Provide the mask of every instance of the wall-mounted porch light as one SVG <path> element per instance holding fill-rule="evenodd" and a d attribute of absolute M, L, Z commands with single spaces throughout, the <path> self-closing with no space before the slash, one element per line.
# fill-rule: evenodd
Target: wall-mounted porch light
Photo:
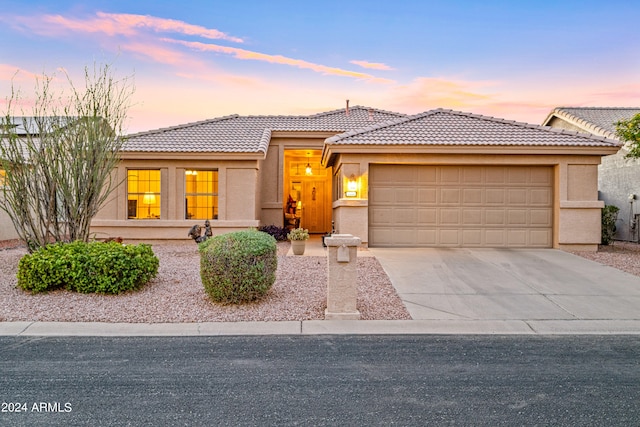
<path fill-rule="evenodd" d="M 345 192 L 345 196 L 348 197 L 357 197 L 357 181 L 354 175 L 352 173 L 347 182 L 347 191 Z"/>

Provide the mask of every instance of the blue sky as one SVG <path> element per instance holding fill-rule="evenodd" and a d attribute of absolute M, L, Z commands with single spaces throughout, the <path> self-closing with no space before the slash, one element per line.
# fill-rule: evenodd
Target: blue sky
<path fill-rule="evenodd" d="M 294 1 L 99 1 L 85 2 L 32 0 L 26 8 L 23 1 L 1 0 L 0 33 L 3 49 L 0 58 L 0 104 L 10 93 L 12 81 L 28 100 L 37 75 L 68 72 L 73 79 L 80 79 L 84 66 L 99 62 L 111 63 L 120 76 L 134 75 L 136 89 L 128 127 L 129 133 L 233 114 L 305 114 L 341 108 L 346 103 L 415 114 L 435 108 L 446 108 L 540 124 L 552 108 L 559 106 L 640 106 L 640 37 L 635 20 L 640 13 L 640 3 L 632 1 L 503 1 L 353 0 L 312 2 Z"/>

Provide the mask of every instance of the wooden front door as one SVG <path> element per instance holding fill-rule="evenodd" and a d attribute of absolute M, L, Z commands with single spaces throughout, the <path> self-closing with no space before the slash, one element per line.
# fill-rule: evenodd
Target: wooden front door
<path fill-rule="evenodd" d="M 303 207 L 302 211 L 301 226 L 309 230 L 310 233 L 324 233 L 330 230 L 330 225 L 326 223 L 327 197 L 325 182 L 324 180 L 313 180 L 307 179 L 303 181 L 303 189 L 301 197 Z"/>

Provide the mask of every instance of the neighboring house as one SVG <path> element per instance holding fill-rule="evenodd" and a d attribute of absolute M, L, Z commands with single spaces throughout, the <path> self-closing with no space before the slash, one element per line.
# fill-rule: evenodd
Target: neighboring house
<path fill-rule="evenodd" d="M 121 236 L 126 239 L 186 239 L 189 228 L 210 219 L 214 233 L 273 224 L 281 226 L 289 223 L 284 215 L 294 207 L 303 227 L 316 234 L 330 231 L 334 222 L 336 232 L 354 234 L 371 246 L 522 247 L 596 250 L 600 239 L 600 211 L 603 205 L 597 194 L 597 167 L 602 156 L 614 154 L 620 149 L 617 140 L 443 109 L 411 116 L 364 107 L 355 107 L 306 116 L 231 116 L 130 135 L 123 149 L 121 164 L 113 175 L 122 183 L 91 224 L 97 237 Z"/>
<path fill-rule="evenodd" d="M 4 120 L 0 127 L 2 129 L 0 139 L 9 132 L 11 132 L 21 138 L 26 137 L 29 132 L 37 128 L 33 118 L 29 117 L 15 117 L 10 120 L 10 125 L 13 129 L 7 129 L 6 130 Z M 0 240 L 7 240 L 18 239 L 19 237 L 8 214 L 4 210 L 0 209 Z M 0 168 L 0 197 L 3 197 L 2 193 L 4 185 L 5 174 L 6 172 Z"/>
<path fill-rule="evenodd" d="M 28 159 L 30 155 L 28 147 L 31 143 L 33 147 L 40 147 L 43 140 L 41 137 L 45 135 L 54 136 L 53 141 L 57 140 L 53 131 L 75 126 L 84 122 L 76 117 L 66 116 L 45 116 L 43 117 L 16 117 L 2 118 L 0 125 L 0 144 L 7 144 L 9 135 L 17 138 L 17 145 L 22 151 L 22 155 L 24 159 Z M 12 222 L 10 217 L 4 210 L 0 209 L 0 240 L 18 239 L 19 236 Z M 3 197 L 6 172 L 0 164 L 0 197 Z"/>
<path fill-rule="evenodd" d="M 637 206 L 640 201 L 640 160 L 627 158 L 628 150 L 623 147 L 617 153 L 602 158 L 602 162 L 599 168 L 598 188 L 600 193 L 599 197 L 605 204 L 617 206 L 619 210 L 615 238 L 619 240 L 625 240 L 638 241 L 640 237 L 640 207 Z M 589 133 L 612 139 L 617 139 L 615 132 L 615 123 L 624 119 L 629 119 L 640 113 L 640 108 L 604 108 L 582 107 L 560 107 L 554 109 L 543 122 L 544 126 L 566 129 Z"/>

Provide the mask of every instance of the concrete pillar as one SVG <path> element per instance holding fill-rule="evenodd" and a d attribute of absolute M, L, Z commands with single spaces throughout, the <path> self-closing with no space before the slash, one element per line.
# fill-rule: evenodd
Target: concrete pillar
<path fill-rule="evenodd" d="M 349 234 L 335 234 L 324 239 L 328 249 L 328 276 L 327 299 L 327 308 L 325 311 L 325 320 L 356 320 L 360 319 L 360 314 L 356 307 L 357 293 L 357 247 L 361 244 L 361 239 Z"/>

